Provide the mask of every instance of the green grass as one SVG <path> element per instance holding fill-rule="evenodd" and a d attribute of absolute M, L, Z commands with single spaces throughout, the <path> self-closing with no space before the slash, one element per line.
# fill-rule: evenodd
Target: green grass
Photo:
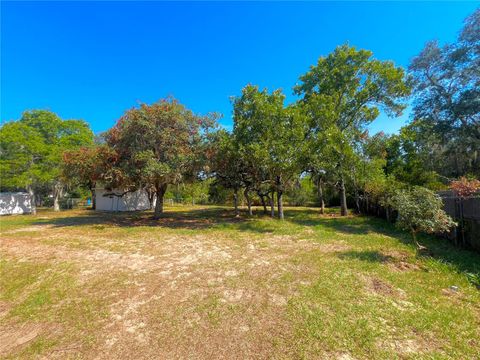
<path fill-rule="evenodd" d="M 1 222 L 2 239 L 0 269 L 0 302 L 6 309 L 0 319 L 1 328 L 41 325 L 43 329 L 36 338 L 0 356 L 30 358 L 65 350 L 65 356 L 91 357 L 98 351 L 106 351 L 107 336 L 123 339 L 122 347 L 114 342 L 110 349 L 112 355 L 133 358 L 139 354 L 155 356 L 174 354 L 181 357 L 215 358 L 221 348 L 238 357 L 276 358 L 435 359 L 480 359 L 480 254 L 455 248 L 446 241 L 429 236 L 421 236 L 419 241 L 429 249 L 426 253 L 417 254 L 409 236 L 381 219 L 359 216 L 339 218 L 331 208 L 326 216 L 319 216 L 317 208 L 287 208 L 284 222 L 261 215 L 258 209 L 253 217 L 234 218 L 231 209 L 223 207 L 168 207 L 163 219 L 155 222 L 148 213 L 111 214 L 88 211 L 45 212 L 35 216 L 2 217 Z"/>

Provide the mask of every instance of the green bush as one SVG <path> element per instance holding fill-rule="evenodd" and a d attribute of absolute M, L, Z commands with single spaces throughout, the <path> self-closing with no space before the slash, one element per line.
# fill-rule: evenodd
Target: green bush
<path fill-rule="evenodd" d="M 420 248 L 416 236 L 418 232 L 433 233 L 449 231 L 452 227 L 456 225 L 454 221 L 443 211 L 441 198 L 432 191 L 422 187 L 416 186 L 410 189 L 405 189 L 397 190 L 389 202 L 398 213 L 398 217 L 396 223 L 398 227 L 411 232 L 415 244 Z"/>

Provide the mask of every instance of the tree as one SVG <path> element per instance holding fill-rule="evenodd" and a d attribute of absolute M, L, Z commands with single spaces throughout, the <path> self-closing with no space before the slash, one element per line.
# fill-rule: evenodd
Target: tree
<path fill-rule="evenodd" d="M 295 179 L 294 184 L 286 193 L 288 202 L 289 205 L 298 206 L 310 206 L 312 202 L 316 201 L 315 192 L 316 188 L 310 177 L 300 176 L 299 178 Z"/>
<path fill-rule="evenodd" d="M 304 142 L 306 131 L 306 120 L 299 108 L 295 106 L 284 107 L 285 96 L 279 90 L 269 93 L 265 89 L 260 91 L 257 86 L 248 85 L 242 89 L 242 95 L 234 99 L 234 127 L 233 134 L 239 150 L 239 155 L 247 165 L 253 184 L 260 182 L 266 182 L 277 194 L 278 218 L 284 219 L 283 206 L 283 194 L 286 188 L 301 171 L 300 159 L 302 158 L 304 150 Z"/>
<path fill-rule="evenodd" d="M 63 176 L 70 185 L 85 187 L 91 192 L 92 198 L 92 209 L 96 210 L 96 196 L 95 189 L 98 181 L 100 181 L 112 187 L 121 183 L 123 177 L 119 168 L 115 166 L 118 159 L 116 152 L 105 144 L 93 147 L 85 147 L 75 150 L 65 151 L 63 154 L 63 161 L 62 172 Z M 115 180 L 117 184 L 112 183 Z"/>
<path fill-rule="evenodd" d="M 456 43 L 440 46 L 437 41 L 428 42 L 419 55 L 412 60 L 409 69 L 415 80 L 415 88 L 414 114 L 416 119 L 425 119 L 433 125 L 432 129 L 438 137 L 442 146 L 442 156 L 452 158 L 447 167 L 438 168 L 443 175 L 457 177 L 470 173 L 480 175 L 480 32 L 480 9 L 477 9 L 472 15 L 465 20 L 465 24 Z"/>
<path fill-rule="evenodd" d="M 302 96 L 300 101 L 310 120 L 310 140 L 312 154 L 320 153 L 323 149 L 323 142 L 314 140 L 323 137 L 330 132 L 335 139 L 337 149 L 335 168 L 339 180 L 338 185 L 340 193 L 342 215 L 347 215 L 347 208 L 345 190 L 345 182 L 346 162 L 351 151 L 349 140 L 366 125 L 376 119 L 381 110 L 390 115 L 399 116 L 405 107 L 404 100 L 410 93 L 410 88 L 403 69 L 394 65 L 392 61 L 381 61 L 372 58 L 372 52 L 365 50 L 358 50 L 347 45 L 343 45 L 336 48 L 334 52 L 325 57 L 320 57 L 316 65 L 311 67 L 309 71 L 300 77 L 300 84 L 294 87 L 295 94 Z"/>
<path fill-rule="evenodd" d="M 410 231 L 417 248 L 422 248 L 417 240 L 417 233 L 421 231 L 428 233 L 432 233 L 449 231 L 452 227 L 456 225 L 454 221 L 442 210 L 442 199 L 432 191 L 422 187 L 416 186 L 407 190 L 400 190 L 396 192 L 391 201 L 392 206 L 398 211 L 398 216 L 396 224 L 399 228 Z"/>
<path fill-rule="evenodd" d="M 128 110 L 108 132 L 106 136 L 106 142 L 119 155 L 118 164 L 125 176 L 123 183 L 124 187 L 131 189 L 142 188 L 150 188 L 156 196 L 156 203 L 154 216 L 157 220 L 163 212 L 163 201 L 168 185 L 178 183 L 184 178 L 201 169 L 198 162 L 200 150 L 204 148 L 209 128 L 214 125 L 215 120 L 214 116 L 197 116 L 173 98 L 165 98 L 151 105 L 142 104 L 138 107 Z"/>
<path fill-rule="evenodd" d="M 353 187 L 356 210 L 358 213 L 370 210 L 364 207 L 369 203 L 370 190 L 373 189 L 380 184 L 385 182 L 385 176 L 384 167 L 386 163 L 385 158 L 386 154 L 384 149 L 386 136 L 381 132 L 373 136 L 369 136 L 368 131 L 366 131 L 354 141 L 354 154 L 351 156 L 350 171 L 347 175 Z M 377 211 L 380 209 L 377 207 Z"/>
<path fill-rule="evenodd" d="M 245 171 L 245 165 L 242 159 L 240 158 L 237 145 L 234 141 L 233 135 L 224 130 L 218 130 L 215 134 L 212 140 L 213 145 L 212 148 L 213 150 L 210 157 L 211 170 L 216 179 L 216 184 L 223 186 L 225 188 L 233 190 L 233 195 L 235 215 L 239 217 L 238 202 L 238 192 L 243 185 L 243 177 L 242 175 Z"/>
<path fill-rule="evenodd" d="M 417 119 L 400 129 L 399 133 L 391 136 L 386 141 L 386 162 L 385 170 L 387 174 L 395 176 L 400 181 L 413 185 L 423 186 L 432 189 L 439 189 L 445 186 L 440 182 L 446 177 L 439 175 L 448 164 L 451 159 L 445 156 L 440 140 L 433 130 L 432 124 L 424 119 Z"/>
<path fill-rule="evenodd" d="M 4 124 L 0 130 L 1 143 L 0 148 L 1 159 L 0 164 L 2 187 L 13 189 L 18 188 L 24 188 L 30 193 L 33 199 L 32 203 L 35 203 L 35 194 L 38 189 L 47 186 L 51 188 L 54 198 L 54 210 L 59 211 L 59 200 L 63 193 L 64 185 L 61 175 L 61 160 L 63 151 L 79 148 L 93 144 L 93 134 L 87 123 L 81 120 L 62 120 L 55 114 L 46 110 L 25 111 L 20 120 Z"/>

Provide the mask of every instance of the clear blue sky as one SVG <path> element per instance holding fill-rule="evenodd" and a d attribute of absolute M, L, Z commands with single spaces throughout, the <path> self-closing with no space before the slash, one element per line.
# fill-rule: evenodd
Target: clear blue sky
<path fill-rule="evenodd" d="M 48 108 L 64 118 L 80 118 L 89 122 L 95 132 L 106 130 L 128 109 L 139 101 L 152 102 L 171 93 L 195 112 L 219 111 L 225 115 L 220 122 L 228 128 L 232 124 L 230 96 L 239 94 L 244 85 L 251 83 L 272 89 L 281 87 L 292 101 L 292 87 L 303 72 L 321 56 L 330 53 L 335 46 L 348 41 L 351 45 L 372 50 L 377 58 L 393 60 L 398 65 L 407 66 L 411 58 L 419 52 L 427 40 L 438 39 L 441 43 L 454 41 L 464 18 L 479 6 L 479 2 L 321 2 L 317 3 L 231 2 L 192 3 L 182 2 L 5 2 L 1 2 L 1 120 L 6 121 L 19 118 L 25 109 Z M 395 132 L 409 118 L 390 119 L 382 115 L 371 127 L 372 131 Z"/>

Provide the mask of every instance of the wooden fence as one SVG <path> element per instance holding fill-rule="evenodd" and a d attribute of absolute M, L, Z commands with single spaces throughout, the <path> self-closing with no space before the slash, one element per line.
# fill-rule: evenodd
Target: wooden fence
<path fill-rule="evenodd" d="M 443 201 L 445 212 L 449 215 L 459 224 L 456 228 L 448 237 L 457 244 L 468 247 L 471 247 L 480 252 L 480 196 L 477 195 L 462 199 L 450 191 L 446 191 L 439 193 Z"/>
<path fill-rule="evenodd" d="M 460 246 L 473 249 L 480 252 L 480 194 L 468 198 L 462 199 L 458 197 L 451 191 L 438 192 L 438 195 L 442 198 L 444 211 L 457 222 L 458 226 L 448 234 L 438 234 L 447 238 L 457 245 Z M 360 202 L 360 212 L 366 214 L 384 218 L 393 223 L 395 222 L 397 215 L 396 211 L 386 208 L 375 202 L 368 202 L 363 199 Z"/>

